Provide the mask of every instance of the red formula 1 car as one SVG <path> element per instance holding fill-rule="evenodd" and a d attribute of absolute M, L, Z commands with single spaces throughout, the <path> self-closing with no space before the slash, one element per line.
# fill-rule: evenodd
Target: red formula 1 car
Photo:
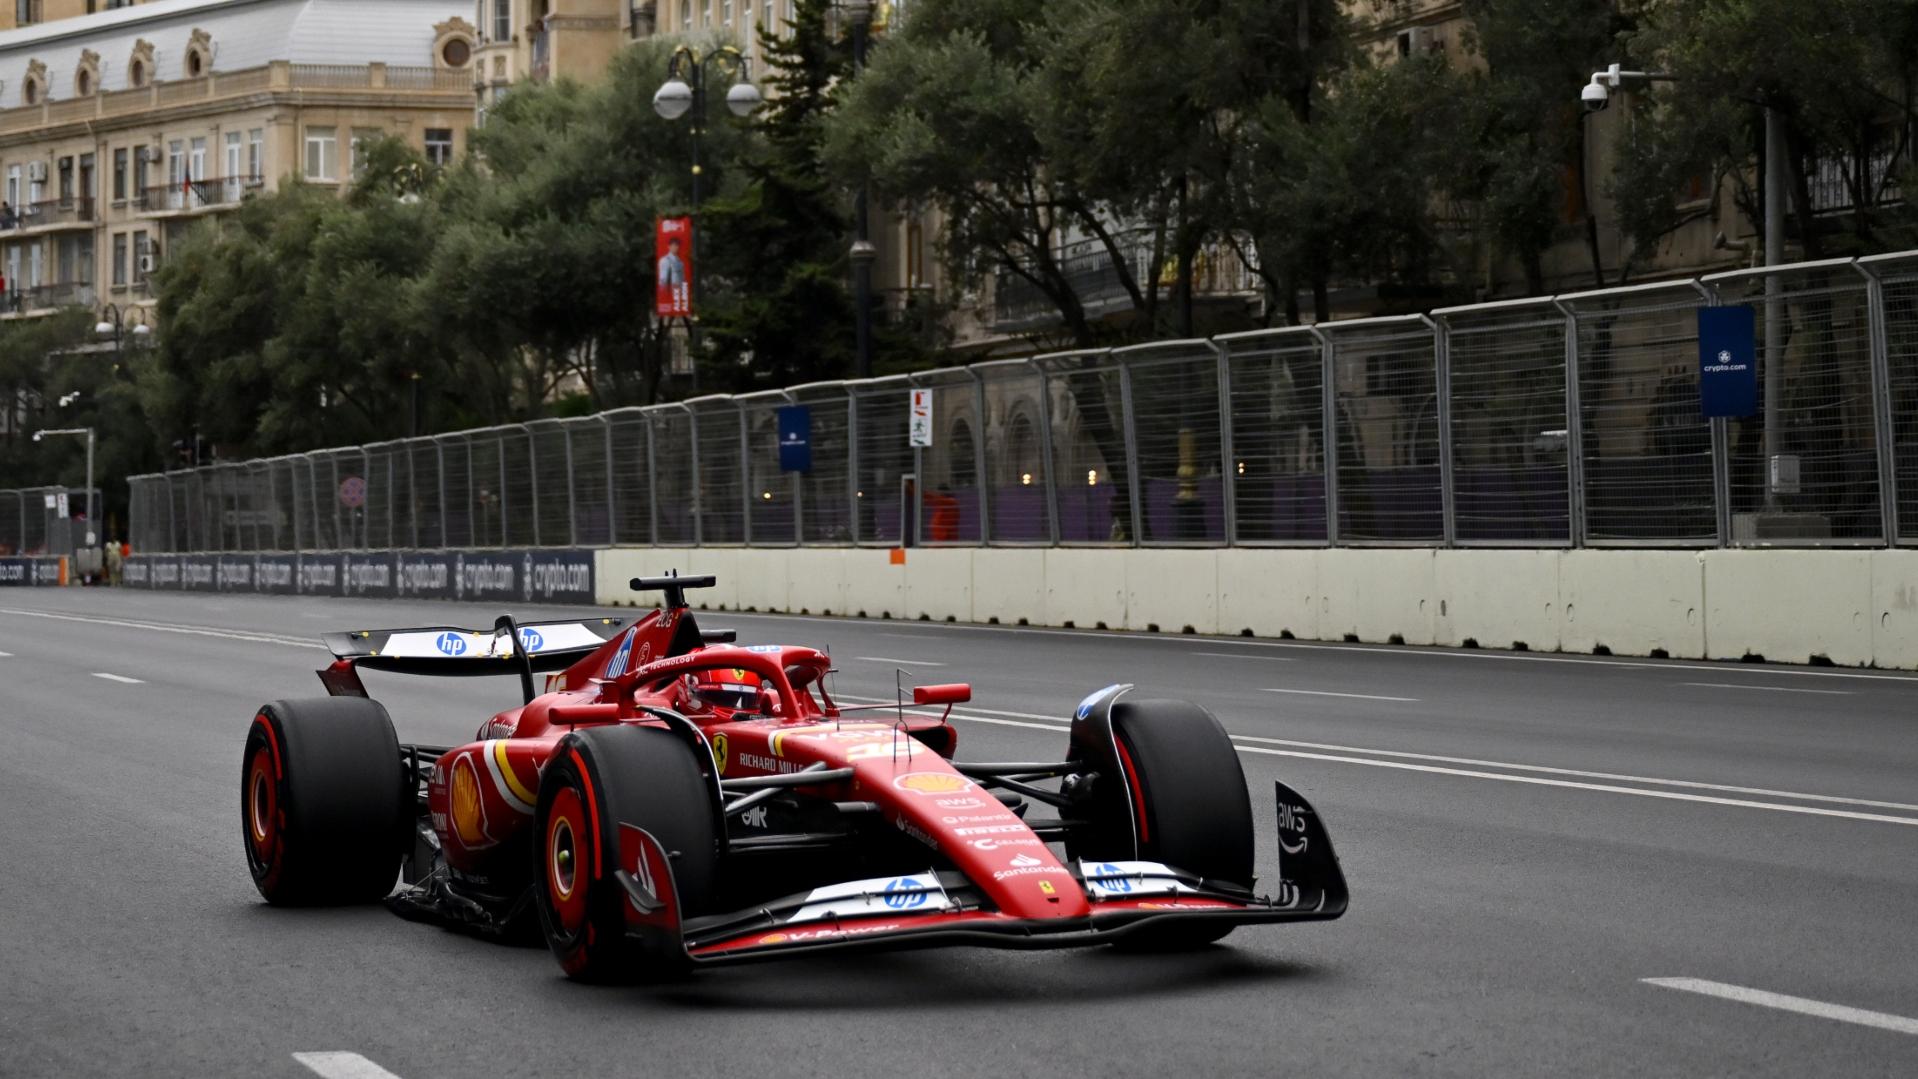
<path fill-rule="evenodd" d="M 1076 707 L 1062 761 L 963 763 L 952 760 L 957 738 L 945 715 L 971 697 L 968 685 L 918 686 L 908 705 L 838 706 L 828 692 L 829 656 L 808 646 L 734 645 L 731 632 L 701 633 L 685 603 L 685 589 L 711 585 L 712 577 L 634 579 L 634 589 L 665 592 L 666 605 L 629 625 L 615 618 L 519 625 L 503 617 L 490 632 L 432 628 L 329 635 L 337 660 L 320 674 L 332 697 L 265 704 L 248 729 L 241 805 L 246 855 L 259 892 L 275 905 L 384 900 L 401 914 L 499 936 L 533 936 L 535 923 L 568 975 L 593 981 L 658 975 L 700 966 L 844 949 L 969 944 L 1030 949 L 1120 943 L 1166 949 L 1215 941 L 1242 924 L 1338 918 L 1348 903 L 1345 881 L 1319 814 L 1291 788 L 1276 782 L 1280 858 L 1264 892 L 1255 891 L 1253 818 L 1239 760 L 1224 730 L 1206 710 L 1182 701 L 1131 699 L 1121 684 L 1095 692 Z M 525 702 L 487 719 L 472 742 L 451 748 L 400 744 L 384 706 L 366 696 L 359 669 L 438 674 L 518 674 Z M 535 673 L 554 672 L 536 696 Z"/>

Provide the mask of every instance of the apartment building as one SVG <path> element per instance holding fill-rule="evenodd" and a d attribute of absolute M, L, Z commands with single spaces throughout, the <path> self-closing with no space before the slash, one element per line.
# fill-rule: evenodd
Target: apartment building
<path fill-rule="evenodd" d="M 437 162 L 451 161 L 461 150 L 472 120 L 471 61 L 477 38 L 469 0 L 158 0 L 68 13 L 84 4 L 47 2 L 44 21 L 0 33 L 0 271 L 6 275 L 0 319 L 32 317 L 67 305 L 136 307 L 151 301 L 148 276 L 185 232 L 292 177 L 336 189 L 351 181 L 359 146 L 378 135 L 399 135 Z"/>

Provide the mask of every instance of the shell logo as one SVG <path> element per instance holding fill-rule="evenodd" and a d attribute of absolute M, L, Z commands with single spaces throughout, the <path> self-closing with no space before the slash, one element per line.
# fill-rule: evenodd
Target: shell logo
<path fill-rule="evenodd" d="M 961 793 L 973 789 L 973 783 L 962 776 L 949 773 L 927 772 L 915 772 L 898 776 L 892 782 L 897 789 L 923 794 L 947 795 Z"/>
<path fill-rule="evenodd" d="M 453 774 L 449 792 L 450 814 L 455 834 L 462 844 L 471 847 L 486 844 L 489 840 L 486 831 L 479 776 L 469 753 L 456 759 L 452 769 Z"/>
<path fill-rule="evenodd" d="M 761 937 L 757 943 L 764 945 L 782 944 L 788 941 L 789 937 L 783 933 L 772 933 Z"/>

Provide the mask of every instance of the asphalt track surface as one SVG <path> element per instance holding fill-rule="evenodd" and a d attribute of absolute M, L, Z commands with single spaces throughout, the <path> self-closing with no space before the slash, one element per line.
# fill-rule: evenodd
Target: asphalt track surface
<path fill-rule="evenodd" d="M 1190 1075 L 1918 1075 L 1918 679 L 1891 673 L 703 613 L 743 637 L 830 646 L 841 697 L 891 698 L 895 667 L 976 686 L 960 725 L 962 759 L 1033 759 L 1061 750 L 1063 718 L 1085 692 L 1117 680 L 1206 704 L 1238 738 L 1266 859 L 1275 840 L 1270 779 L 1283 776 L 1322 810 L 1353 888 L 1352 910 L 1336 922 L 1239 930 L 1219 946 L 1183 956 L 942 950 L 711 970 L 668 988 L 592 988 L 568 984 L 544 949 L 505 947 L 401 920 L 379 908 L 279 911 L 260 903 L 242 861 L 237 790 L 245 725 L 262 700 L 318 694 L 322 629 L 490 623 L 495 609 L 453 604 L 184 595 L 68 589 L 0 592 L 0 1076 L 349 1075 L 1047 1076 Z M 454 744 L 515 695 L 511 679 L 430 680 L 368 675 L 407 740 Z M 301 1064 L 293 1053 L 359 1053 Z"/>

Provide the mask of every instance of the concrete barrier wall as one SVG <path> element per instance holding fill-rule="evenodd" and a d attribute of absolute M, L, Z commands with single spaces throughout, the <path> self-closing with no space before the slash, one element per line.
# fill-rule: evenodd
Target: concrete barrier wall
<path fill-rule="evenodd" d="M 1604 550 L 923 548 L 900 552 L 877 549 L 616 548 L 600 551 L 597 579 L 601 603 L 630 604 L 629 577 L 671 570 L 719 575 L 719 589 L 697 596 L 708 607 L 908 619 L 1216 634 L 1634 655 L 1832 663 L 1918 670 L 1918 550 Z"/>

